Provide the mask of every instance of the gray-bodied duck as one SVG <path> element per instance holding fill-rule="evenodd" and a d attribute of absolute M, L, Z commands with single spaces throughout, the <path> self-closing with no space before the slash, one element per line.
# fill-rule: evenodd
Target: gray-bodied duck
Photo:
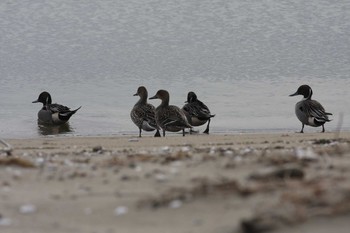
<path fill-rule="evenodd" d="M 140 98 L 131 111 L 130 116 L 132 120 L 139 129 L 139 137 L 141 137 L 141 134 L 142 130 L 147 131 L 152 131 L 156 130 L 156 134 L 153 136 L 158 137 L 160 137 L 159 128 L 156 122 L 155 117 L 155 107 L 151 104 L 147 103 L 148 94 L 147 90 L 144 86 L 140 86 L 137 90 L 137 93 L 133 95 L 135 96 L 139 96 Z"/>
<path fill-rule="evenodd" d="M 187 117 L 189 123 L 193 126 L 200 126 L 208 122 L 207 126 L 204 132 L 203 133 L 209 134 L 209 131 L 210 119 L 216 115 L 211 115 L 209 108 L 202 102 L 198 99 L 196 94 L 194 92 L 190 91 L 187 96 L 187 100 L 185 105 L 184 105 L 182 109 L 185 113 Z"/>
<path fill-rule="evenodd" d="M 81 107 L 81 106 L 75 110 L 71 110 L 71 109 L 65 106 L 58 104 L 52 104 L 52 101 L 51 96 L 48 92 L 44 91 L 39 95 L 38 99 L 32 102 L 33 103 L 42 103 L 43 105 L 42 109 L 38 112 L 38 117 L 39 121 L 45 124 L 59 125 L 67 122 L 73 114 L 75 114 Z"/>
<path fill-rule="evenodd" d="M 302 129 L 301 129 L 300 133 L 303 133 L 304 125 L 308 125 L 310 126 L 317 127 L 322 126 L 322 132 L 325 132 L 324 125 L 325 123 L 330 121 L 328 117 L 328 116 L 333 114 L 331 113 L 326 112 L 322 105 L 317 101 L 311 99 L 313 92 L 310 86 L 306 85 L 301 85 L 295 93 L 289 96 L 303 95 L 303 99 L 295 104 L 295 111 L 297 118 L 301 121 L 302 125 Z"/>
<path fill-rule="evenodd" d="M 156 95 L 148 99 L 159 99 L 161 100 L 161 104 L 157 107 L 155 112 L 156 120 L 157 124 L 162 128 L 163 132 L 163 136 L 165 136 L 165 131 L 176 132 L 180 131 L 181 129 L 183 132 L 183 136 L 185 136 L 185 128 L 192 128 L 192 127 L 189 123 L 184 112 L 179 108 L 178 107 L 173 105 L 169 105 L 169 101 L 170 99 L 168 91 L 164 90 L 159 90 L 156 94 Z"/>

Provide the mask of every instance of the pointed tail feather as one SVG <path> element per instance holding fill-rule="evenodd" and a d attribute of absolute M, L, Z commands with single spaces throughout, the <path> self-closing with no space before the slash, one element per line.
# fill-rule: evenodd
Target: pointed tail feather
<path fill-rule="evenodd" d="M 70 117 L 78 111 L 82 106 L 80 106 L 80 107 L 74 110 L 63 113 L 59 113 L 59 119 L 63 121 L 68 121 Z"/>

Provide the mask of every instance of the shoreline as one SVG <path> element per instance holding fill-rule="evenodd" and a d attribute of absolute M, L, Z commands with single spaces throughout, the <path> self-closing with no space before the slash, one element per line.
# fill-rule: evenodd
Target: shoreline
<path fill-rule="evenodd" d="M 79 232 L 117 232 L 170 233 L 185 232 L 204 233 L 299 232 L 319 232 L 323 230 L 347 233 L 350 209 L 350 132 L 327 133 L 268 133 L 191 135 L 181 136 L 173 133 L 161 139 L 150 136 L 139 138 L 132 135 L 91 137 L 82 136 L 64 137 L 44 137 L 32 139 L 5 139 L 14 148 L 10 156 L 0 154 L 0 231 L 7 233 L 33 232 L 37 233 L 58 232 L 74 233 Z M 321 227 L 318 221 L 329 222 Z"/>

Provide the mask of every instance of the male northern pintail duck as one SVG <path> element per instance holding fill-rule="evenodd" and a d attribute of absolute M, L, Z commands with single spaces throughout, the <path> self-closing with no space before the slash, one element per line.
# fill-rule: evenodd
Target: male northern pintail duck
<path fill-rule="evenodd" d="M 70 117 L 78 111 L 81 107 L 81 106 L 75 110 L 71 110 L 67 107 L 62 105 L 56 104 L 52 104 L 52 100 L 50 94 L 47 92 L 42 92 L 39 96 L 37 100 L 36 100 L 31 103 L 42 103 L 43 105 L 42 109 L 38 112 L 38 118 L 42 123 L 49 124 L 58 125 L 66 123 L 70 118 Z"/>
<path fill-rule="evenodd" d="M 188 93 L 187 98 L 186 104 L 184 105 L 182 109 L 185 113 L 187 117 L 189 123 L 193 126 L 199 126 L 204 124 L 208 122 L 206 129 L 203 133 L 209 134 L 210 117 L 211 118 L 215 116 L 216 115 L 211 115 L 209 108 L 202 102 L 198 100 L 197 95 L 193 92 L 192 91 Z"/>
<path fill-rule="evenodd" d="M 169 95 L 168 91 L 164 90 L 160 90 L 156 93 L 157 94 L 149 99 L 159 99 L 163 102 L 157 107 L 155 112 L 156 120 L 157 124 L 162 128 L 163 132 L 163 136 L 165 136 L 165 131 L 176 132 L 180 131 L 181 129 L 183 132 L 183 136 L 185 136 L 185 128 L 191 128 L 193 127 L 189 124 L 185 114 L 181 109 L 176 106 L 172 105 L 169 105 Z"/>
<path fill-rule="evenodd" d="M 141 137 L 141 131 L 143 130 L 148 131 L 152 131 L 156 130 L 156 134 L 153 136 L 158 137 L 160 137 L 159 128 L 156 123 L 155 116 L 155 107 L 151 104 L 147 103 L 147 99 L 148 95 L 147 89 L 143 86 L 141 86 L 137 89 L 137 93 L 133 95 L 135 96 L 139 96 L 140 98 L 131 111 L 130 116 L 132 120 L 139 129 L 139 137 Z"/>
<path fill-rule="evenodd" d="M 317 127 L 322 126 L 322 132 L 325 132 L 324 125 L 325 123 L 330 121 L 328 117 L 328 115 L 333 115 L 330 113 L 326 112 L 322 105 L 317 101 L 311 99 L 313 93 L 311 87 L 307 85 L 301 85 L 295 93 L 289 96 L 303 95 L 304 98 L 295 105 L 295 111 L 297 118 L 301 121 L 302 125 L 302 129 L 301 129 L 300 133 L 303 133 L 304 125 L 308 125 L 310 126 Z"/>

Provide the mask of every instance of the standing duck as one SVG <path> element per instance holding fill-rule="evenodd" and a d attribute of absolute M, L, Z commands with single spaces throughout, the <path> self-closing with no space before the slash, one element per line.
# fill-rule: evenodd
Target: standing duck
<path fill-rule="evenodd" d="M 326 112 L 322 105 L 317 101 L 311 99 L 313 92 L 310 86 L 306 85 L 301 85 L 295 93 L 289 96 L 303 95 L 304 98 L 300 101 L 296 103 L 295 107 L 295 111 L 297 118 L 301 121 L 302 125 L 302 129 L 301 129 L 300 133 L 303 133 L 304 125 L 308 125 L 310 126 L 317 127 L 322 126 L 322 132 L 325 132 L 324 125 L 325 123 L 330 121 L 328 117 L 328 115 L 332 115 L 332 113 L 330 113 Z"/>
<path fill-rule="evenodd" d="M 67 122 L 73 114 L 75 114 L 81 107 L 81 106 L 75 110 L 71 110 L 67 107 L 59 104 L 52 104 L 52 102 L 51 95 L 47 92 L 42 92 L 39 96 L 37 100 L 36 100 L 31 103 L 42 103 L 43 105 L 42 109 L 38 112 L 38 117 L 39 121 L 45 124 L 59 125 Z"/>
<path fill-rule="evenodd" d="M 176 132 L 180 131 L 181 129 L 183 132 L 183 136 L 185 136 L 185 128 L 192 128 L 192 127 L 188 122 L 185 114 L 181 109 L 176 106 L 172 105 L 169 105 L 169 95 L 168 91 L 164 90 L 159 90 L 156 94 L 156 95 L 148 99 L 159 99 L 163 102 L 157 107 L 155 112 L 156 120 L 157 124 L 162 128 L 163 132 L 163 136 L 165 136 L 165 131 Z"/>
<path fill-rule="evenodd" d="M 187 98 L 186 104 L 184 105 L 182 109 L 185 113 L 187 117 L 189 123 L 193 126 L 199 126 L 204 124 L 208 122 L 207 126 L 204 132 L 203 133 L 209 134 L 210 117 L 211 118 L 215 116 L 216 115 L 211 115 L 209 108 L 202 102 L 198 100 L 197 95 L 193 92 L 192 91 L 188 93 Z"/>
<path fill-rule="evenodd" d="M 153 136 L 157 137 L 160 137 L 159 128 L 156 123 L 155 116 L 155 107 L 147 102 L 148 93 L 146 88 L 144 86 L 140 86 L 137 91 L 137 93 L 133 95 L 135 96 L 139 96 L 140 98 L 131 111 L 130 116 L 132 120 L 139 129 L 139 137 L 141 137 L 141 131 L 143 130 L 148 131 L 152 131 L 156 130 L 157 131 L 155 135 Z"/>

